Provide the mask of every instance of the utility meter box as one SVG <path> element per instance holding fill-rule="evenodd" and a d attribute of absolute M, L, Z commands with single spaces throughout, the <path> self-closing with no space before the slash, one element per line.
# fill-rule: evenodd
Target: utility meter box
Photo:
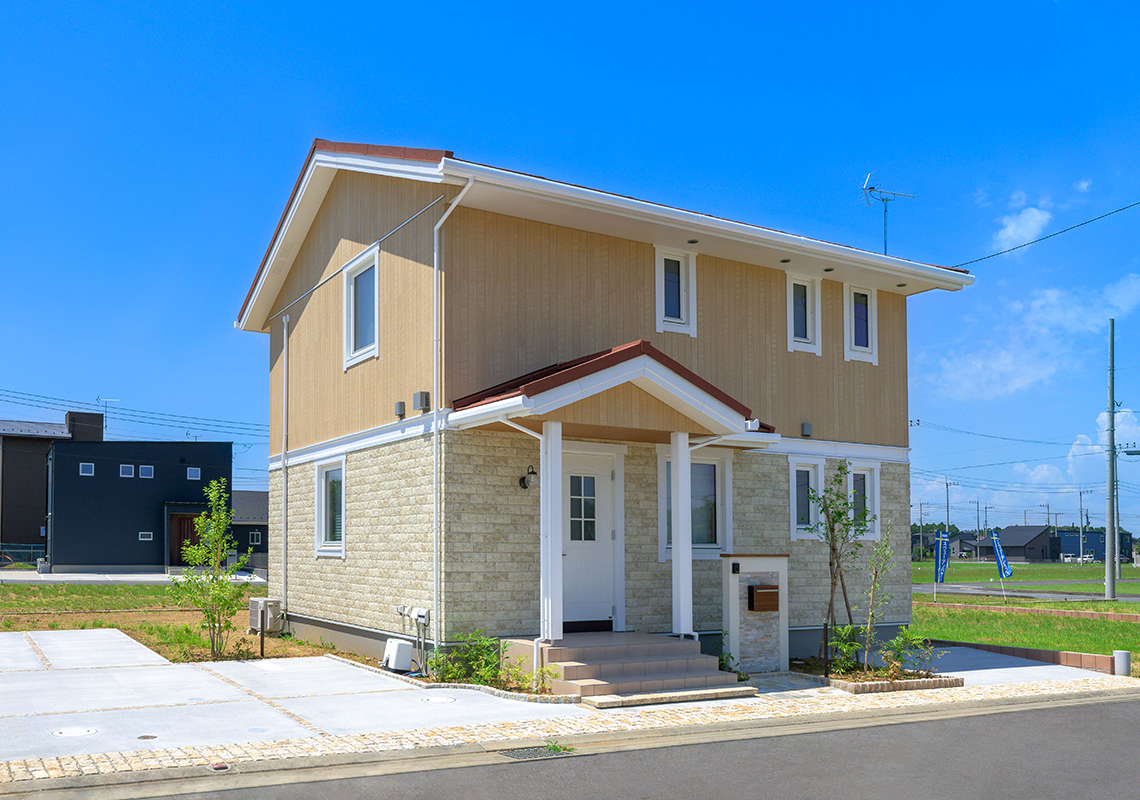
<path fill-rule="evenodd" d="M 391 638 L 386 643 L 382 664 L 390 670 L 397 672 L 410 672 L 412 667 L 412 644 L 407 641 Z"/>
<path fill-rule="evenodd" d="M 264 597 L 251 597 L 249 609 L 249 629 L 256 632 L 261 630 L 262 611 L 264 607 L 265 632 L 279 632 L 282 628 L 282 615 L 281 600 Z"/>

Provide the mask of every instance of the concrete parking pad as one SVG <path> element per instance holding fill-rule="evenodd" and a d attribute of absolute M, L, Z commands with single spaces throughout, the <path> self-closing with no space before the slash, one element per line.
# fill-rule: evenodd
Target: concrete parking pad
<path fill-rule="evenodd" d="M 311 722 L 331 734 L 375 733 L 459 725 L 472 725 L 584 716 L 597 713 L 573 704 L 539 704 L 500 698 L 474 690 L 454 689 L 432 689 L 407 692 L 390 692 L 336 696 L 293 698 L 276 701 L 277 705 Z"/>
<path fill-rule="evenodd" d="M 190 665 L 168 665 L 162 666 L 127 667 L 96 669 L 49 670 L 6 673 L 0 683 L 0 717 L 40 714 L 51 714 L 164 705 L 191 704 L 250 699 L 246 693 Z"/>
<path fill-rule="evenodd" d="M 0 719 L 0 761 L 17 759 L 148 750 L 268 741 L 314 737 L 314 733 L 285 715 L 255 700 L 247 700 L 242 702 L 52 715 L 40 715 Z M 55 735 L 57 731 L 70 735 Z M 152 735 L 154 739 L 139 739 Z"/>
<path fill-rule="evenodd" d="M 358 692 L 407 691 L 415 689 L 412 685 L 370 670 L 363 669 L 331 659 L 319 657 L 222 662 L 206 665 L 208 669 L 219 674 L 260 695 L 271 698 L 342 694 Z"/>
<path fill-rule="evenodd" d="M 935 648 L 939 654 L 931 664 L 936 673 L 963 677 L 967 687 L 1044 681 L 1085 679 L 1100 676 L 1099 672 L 1051 664 L 965 647 Z"/>
<path fill-rule="evenodd" d="M 51 664 L 53 669 L 66 669 L 170 664 L 167 660 L 117 629 L 92 629 L 85 630 L 36 631 L 29 634 Z"/>
<path fill-rule="evenodd" d="M 2 632 L 0 636 L 0 672 L 41 670 L 47 669 L 28 641 L 24 638 L 24 634 L 19 632 Z"/>

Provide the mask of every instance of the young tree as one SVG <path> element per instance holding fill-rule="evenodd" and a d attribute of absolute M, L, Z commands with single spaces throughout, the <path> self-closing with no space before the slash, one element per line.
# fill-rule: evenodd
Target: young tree
<path fill-rule="evenodd" d="M 893 595 L 883 590 L 884 577 L 891 571 L 893 554 L 890 544 L 891 526 L 888 521 L 885 533 L 873 549 L 869 561 L 868 569 L 869 577 L 866 594 L 868 601 L 867 620 L 864 632 L 864 670 L 870 670 L 870 658 L 876 639 L 874 626 L 881 617 L 883 608 L 893 599 Z"/>
<path fill-rule="evenodd" d="M 173 578 L 172 594 L 177 601 L 192 603 L 203 612 L 203 626 L 208 632 L 212 660 L 217 660 L 224 652 L 229 634 L 234 630 L 233 617 L 242 606 L 243 587 L 232 582 L 234 574 L 244 568 L 249 559 L 249 553 L 242 555 L 227 565 L 229 553 L 237 547 L 229 532 L 232 513 L 229 508 L 225 479 L 210 481 L 204 491 L 208 500 L 208 510 L 194 520 L 199 540 L 197 544 L 186 543 L 183 548 L 183 558 L 191 568 L 181 576 Z"/>
<path fill-rule="evenodd" d="M 870 523 L 875 517 L 869 514 L 865 503 L 859 504 L 847 488 L 847 479 L 851 470 L 845 460 L 841 460 L 835 474 L 826 481 L 822 493 L 809 489 L 810 501 L 819 509 L 818 521 L 809 528 L 828 547 L 830 584 L 830 596 L 824 620 L 824 631 L 821 637 L 820 653 L 821 657 L 826 647 L 828 629 L 837 623 L 836 610 L 837 592 L 841 591 L 848 624 L 854 624 L 852 609 L 849 599 L 845 577 L 845 568 L 854 561 L 862 547 L 861 539 L 867 535 Z"/>

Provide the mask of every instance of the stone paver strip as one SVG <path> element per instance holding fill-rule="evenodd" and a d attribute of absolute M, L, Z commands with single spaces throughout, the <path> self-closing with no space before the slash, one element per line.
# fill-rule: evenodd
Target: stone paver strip
<path fill-rule="evenodd" d="M 201 664 L 197 664 L 198 669 L 242 691 L 251 697 L 265 704 L 293 721 L 318 734 L 328 736 L 327 732 L 309 721 L 289 711 L 269 698 L 262 695 L 226 676 Z"/>
<path fill-rule="evenodd" d="M 819 714 L 915 708 L 930 706 L 1036 698 L 1140 688 L 1140 679 L 1106 675 L 1086 679 L 858 695 L 852 695 L 827 687 L 764 694 L 745 700 L 728 700 L 635 710 L 597 711 L 574 717 L 399 731 L 381 734 L 323 735 L 312 738 L 137 751 L 72 757 L 27 759 L 0 763 L 0 785 L 56 777 L 67 777 L 206 765 L 219 762 L 235 764 L 309 756 L 375 753 L 441 746 L 564 737 L 569 736 L 654 730 L 723 723 L 784 719 Z"/>
<path fill-rule="evenodd" d="M 39 646 L 28 631 L 22 633 L 24 639 L 42 663 L 46 669 L 50 670 L 55 668 L 45 655 Z"/>

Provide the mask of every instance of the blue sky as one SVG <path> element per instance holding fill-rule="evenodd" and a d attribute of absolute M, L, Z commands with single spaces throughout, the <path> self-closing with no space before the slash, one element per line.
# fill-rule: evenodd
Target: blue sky
<path fill-rule="evenodd" d="M 859 188 L 869 171 L 882 187 L 916 196 L 890 205 L 890 252 L 919 261 L 954 266 L 1140 200 L 1135 5 L 1058 1 L 928 7 L 913 3 L 693 5 L 281 4 L 248 7 L 202 4 L 7 4 L 0 13 L 6 56 L 0 64 L 0 129 L 7 157 L 0 179 L 0 389 L 86 402 L 110 396 L 126 408 L 265 425 L 268 411 L 267 338 L 233 330 L 233 321 L 313 138 L 451 149 L 461 157 L 870 249 L 882 248 L 882 209 L 865 207 Z M 975 501 L 991 506 L 990 523 L 1044 522 L 1044 503 L 1074 522 L 1079 484 L 1088 486 L 1094 524 L 1104 516 L 1103 424 L 1108 316 L 1116 316 L 1121 441 L 1140 441 L 1140 354 L 1135 349 L 1140 288 L 1136 208 L 1034 246 L 971 265 L 978 282 L 962 293 L 930 293 L 910 300 L 911 408 L 915 506 L 945 516 L 943 474 L 951 477 L 951 520 L 972 528 Z M 220 437 L 205 424 L 142 425 L 111 417 L 111 435 L 121 438 Z M 265 437 L 252 427 L 237 448 L 238 486 L 265 485 Z M 1124 525 L 1140 528 L 1140 469 L 1127 458 L 1122 468 Z M 14 403 L 0 399 L 0 417 L 58 420 L 57 410 Z M 1010 442 L 941 428 L 1042 442 Z"/>

